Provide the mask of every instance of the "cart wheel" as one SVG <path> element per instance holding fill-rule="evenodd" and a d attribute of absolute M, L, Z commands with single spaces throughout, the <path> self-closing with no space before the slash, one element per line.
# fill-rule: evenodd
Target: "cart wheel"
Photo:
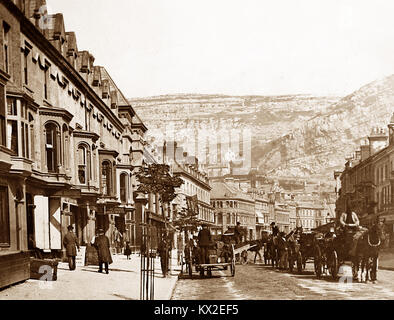
<path fill-rule="evenodd" d="M 315 273 L 317 277 L 317 278 L 321 278 L 323 270 L 321 269 L 323 269 L 322 265 L 322 261 L 321 252 L 319 247 L 316 247 L 315 252 L 314 259 L 314 263 Z"/>
<path fill-rule="evenodd" d="M 297 261 L 296 259 L 297 265 L 297 270 L 299 274 L 302 274 L 303 266 L 303 260 L 302 253 L 299 251 L 297 255 Z"/>
<path fill-rule="evenodd" d="M 338 275 L 339 266 L 337 252 L 334 250 L 331 255 L 330 260 L 330 273 L 333 279 L 336 280 Z"/>
<path fill-rule="evenodd" d="M 231 276 L 234 277 L 235 275 L 235 261 L 236 260 L 232 259 L 232 262 L 230 266 Z"/>
<path fill-rule="evenodd" d="M 241 261 L 242 265 L 246 265 L 248 262 L 247 257 L 248 259 L 248 255 L 246 250 L 244 250 L 243 252 L 242 250 L 241 257 Z"/>

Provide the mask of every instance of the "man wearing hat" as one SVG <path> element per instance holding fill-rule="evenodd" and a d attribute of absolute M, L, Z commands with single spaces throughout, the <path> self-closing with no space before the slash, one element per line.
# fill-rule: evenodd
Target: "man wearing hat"
<path fill-rule="evenodd" d="M 275 237 L 279 235 L 279 230 L 278 226 L 276 226 L 275 222 L 273 222 L 271 223 L 272 235 Z"/>
<path fill-rule="evenodd" d="M 241 223 L 238 221 L 234 229 L 234 234 L 236 242 L 236 244 L 238 244 L 242 242 L 242 234 Z"/>
<path fill-rule="evenodd" d="M 73 226 L 71 225 L 66 229 L 68 229 L 68 233 L 64 236 L 63 243 L 63 244 L 66 249 L 66 254 L 68 258 L 69 268 L 72 271 L 76 269 L 76 263 L 75 263 L 77 252 L 77 248 L 80 249 L 77 238 L 73 231 Z"/>
<path fill-rule="evenodd" d="M 198 242 L 201 254 L 200 259 L 201 259 L 201 263 L 208 263 L 208 251 L 212 241 L 211 236 L 210 230 L 208 229 L 208 225 L 204 224 L 202 226 L 202 230 L 199 231 L 198 238 Z"/>
<path fill-rule="evenodd" d="M 107 236 L 105 236 L 104 231 L 103 229 L 99 229 L 98 232 L 98 236 L 95 238 L 94 247 L 96 247 L 98 254 L 99 269 L 98 272 L 102 273 L 103 269 L 103 265 L 104 263 L 105 267 L 106 274 L 109 274 L 109 264 L 113 263 L 110 251 L 110 242 Z"/>

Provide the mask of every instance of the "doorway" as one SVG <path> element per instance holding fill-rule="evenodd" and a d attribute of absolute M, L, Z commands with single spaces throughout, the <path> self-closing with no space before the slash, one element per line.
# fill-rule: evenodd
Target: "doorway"
<path fill-rule="evenodd" d="M 30 193 L 26 193 L 26 214 L 27 228 L 28 248 L 29 250 L 33 250 L 35 246 L 35 240 L 36 242 L 35 236 L 35 232 L 34 211 L 35 207 L 33 197 Z"/>

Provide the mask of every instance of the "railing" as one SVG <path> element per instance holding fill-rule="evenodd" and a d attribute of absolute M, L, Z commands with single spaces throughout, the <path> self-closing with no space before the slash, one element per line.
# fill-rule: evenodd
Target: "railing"
<path fill-rule="evenodd" d="M 140 300 L 154 300 L 154 283 L 155 261 L 156 253 L 152 249 L 152 227 L 145 223 L 141 223 L 142 233 L 141 259 L 140 293 Z"/>

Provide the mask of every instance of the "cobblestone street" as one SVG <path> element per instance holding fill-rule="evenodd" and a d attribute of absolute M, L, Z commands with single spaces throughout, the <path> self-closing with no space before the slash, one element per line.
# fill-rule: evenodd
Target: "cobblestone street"
<path fill-rule="evenodd" d="M 172 297 L 173 300 L 182 300 L 186 299 L 195 300 L 214 300 L 218 299 L 233 300 L 341 300 L 363 299 L 368 300 L 394 299 L 394 271 L 379 270 L 378 275 L 378 280 L 375 284 L 371 283 L 364 283 L 342 284 L 335 282 L 328 276 L 318 279 L 313 273 L 313 264 L 308 263 L 303 275 L 292 274 L 275 270 L 271 266 L 267 266 L 260 264 L 255 265 L 251 264 L 245 266 L 239 265 L 236 266 L 236 273 L 234 278 L 230 276 L 229 272 L 221 271 L 213 272 L 213 278 L 201 278 L 196 274 L 193 280 L 187 279 L 179 280 Z"/>

